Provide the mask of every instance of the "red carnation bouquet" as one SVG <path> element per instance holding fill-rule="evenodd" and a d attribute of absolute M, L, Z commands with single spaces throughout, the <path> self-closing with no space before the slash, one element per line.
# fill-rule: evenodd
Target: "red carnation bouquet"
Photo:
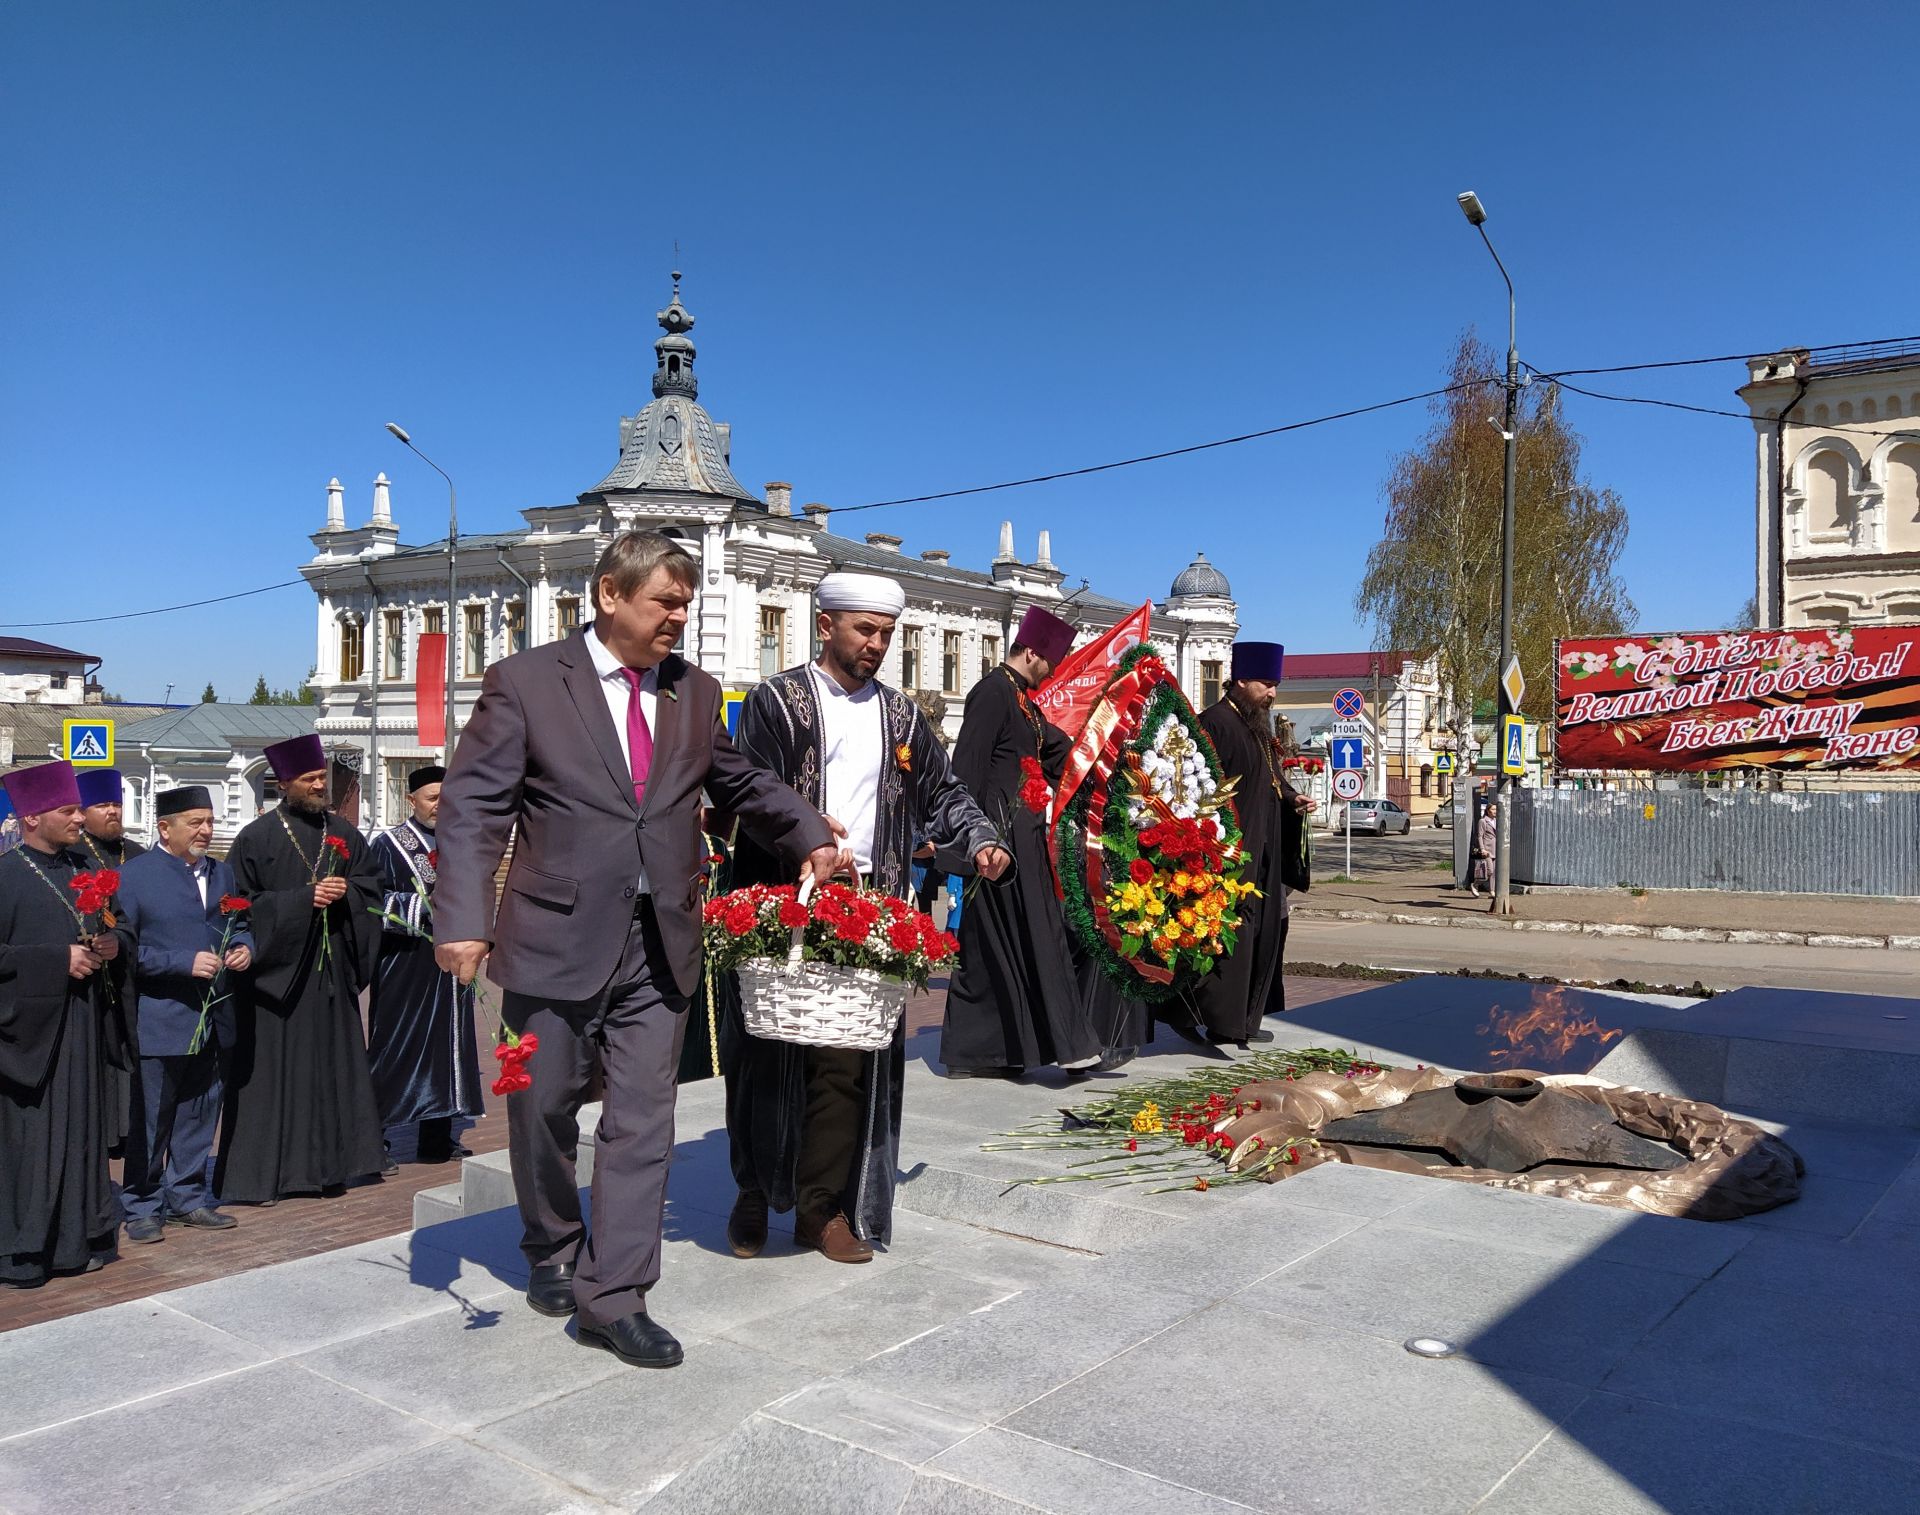
<path fill-rule="evenodd" d="M 120 886 L 120 873 L 115 869 L 103 868 L 95 871 L 75 873 L 67 885 L 76 896 L 75 907 L 81 917 L 81 932 L 83 941 L 110 929 L 117 923 L 110 905 Z"/>
<path fill-rule="evenodd" d="M 343 837 L 329 833 L 325 836 L 319 859 L 315 866 L 314 881 L 319 882 L 345 872 L 350 860 L 351 852 L 349 845 Z M 324 971 L 331 958 L 331 932 L 326 912 L 321 911 L 322 936 L 314 970 L 317 977 Z"/>
<path fill-rule="evenodd" d="M 829 882 L 803 904 L 795 887 L 755 885 L 718 896 L 706 902 L 703 912 L 706 950 L 716 971 L 731 971 L 753 958 L 787 959 L 794 930 L 803 931 L 802 960 L 871 971 L 925 989 L 932 972 L 958 952 L 958 942 L 907 902 L 879 891 Z"/>

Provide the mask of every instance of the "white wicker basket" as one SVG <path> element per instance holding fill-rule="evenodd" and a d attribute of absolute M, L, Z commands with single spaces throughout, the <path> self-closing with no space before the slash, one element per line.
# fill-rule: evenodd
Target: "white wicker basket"
<path fill-rule="evenodd" d="M 804 929 L 795 929 L 786 960 L 764 957 L 747 959 L 736 969 L 744 1024 L 749 1035 L 796 1044 L 866 1050 L 888 1046 L 903 1015 L 909 983 L 871 970 L 802 960 Z M 811 877 L 801 887 L 797 897 L 802 904 L 809 902 L 813 887 Z"/>

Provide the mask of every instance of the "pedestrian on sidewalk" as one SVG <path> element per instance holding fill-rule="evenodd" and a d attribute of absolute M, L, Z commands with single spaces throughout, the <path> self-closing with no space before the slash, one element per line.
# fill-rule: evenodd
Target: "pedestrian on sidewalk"
<path fill-rule="evenodd" d="M 718 681 L 676 654 L 700 577 L 699 563 L 664 534 L 628 530 L 609 543 L 588 581 L 597 616 L 590 628 L 492 663 L 443 783 L 437 830 L 440 858 L 434 896 L 436 962 L 467 985 L 491 955 L 489 975 L 503 990 L 502 1020 L 533 1045 L 527 1086 L 508 1094 L 509 1153 L 529 1264 L 528 1306 L 550 1316 L 576 1315 L 577 1340 L 635 1366 L 666 1369 L 682 1362 L 682 1345 L 648 1313 L 647 1294 L 660 1275 L 667 1177 L 674 1144 L 675 1077 L 702 962 L 703 789 L 781 860 L 789 875 L 829 879 L 840 852 L 819 812 L 735 750 L 724 727 Z M 575 1181 L 579 1112 L 597 1073 L 604 1083 L 588 1230 Z M 514 855 L 496 905 L 495 875 L 512 837 Z"/>
<path fill-rule="evenodd" d="M 1493 887 L 1494 856 L 1497 844 L 1497 802 L 1490 802 L 1485 805 L 1475 828 L 1472 855 L 1470 861 L 1470 891 L 1478 898 L 1483 884 L 1490 892 Z"/>
<path fill-rule="evenodd" d="M 154 802 L 160 847 L 135 857 L 122 872 L 118 934 L 133 969 L 133 1024 L 139 1057 L 132 1079 L 132 1111 L 120 1203 L 128 1241 L 150 1244 L 162 1241 L 167 1224 L 222 1231 L 237 1223 L 215 1208 L 206 1180 L 223 1093 L 222 1065 L 235 1043 L 234 977 L 252 967 L 252 938 L 245 913 L 222 908 L 236 893 L 230 864 L 210 856 L 214 813 L 209 789 L 195 785 L 162 791 Z"/>
<path fill-rule="evenodd" d="M 835 820 L 860 877 L 871 887 L 904 900 L 912 887 L 912 851 L 916 834 L 944 852 L 966 857 L 985 879 L 997 878 L 1011 862 L 987 818 L 958 779 L 924 712 L 912 698 L 876 679 L 907 597 L 896 581 L 879 575 L 838 572 L 823 577 L 815 592 L 820 653 L 815 662 L 784 671 L 753 688 L 741 709 L 739 751 Z M 768 1210 L 795 1211 L 794 1242 L 839 1263 L 865 1263 L 890 1237 L 904 1082 L 904 1019 L 887 1047 L 875 1051 L 811 1046 L 753 1037 L 730 1015 L 727 1031 L 727 1126 L 737 1197 L 726 1229 L 731 1250 L 741 1258 L 759 1255 L 768 1237 Z M 736 855 L 735 885 L 778 882 L 778 866 L 764 852 L 744 842 Z"/>

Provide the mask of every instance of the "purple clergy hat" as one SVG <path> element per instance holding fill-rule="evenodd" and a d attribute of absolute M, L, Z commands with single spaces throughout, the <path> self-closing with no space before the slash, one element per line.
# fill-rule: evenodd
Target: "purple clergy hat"
<path fill-rule="evenodd" d="M 115 768 L 82 769 L 77 775 L 77 785 L 81 804 L 86 807 L 109 804 L 122 804 L 124 800 L 123 775 Z"/>
<path fill-rule="evenodd" d="M 1249 641 L 1235 642 L 1232 651 L 1231 676 L 1233 680 L 1255 680 L 1277 682 L 1282 679 L 1283 659 L 1283 646 L 1277 643 Z"/>
<path fill-rule="evenodd" d="M 1027 648 L 1050 664 L 1057 665 L 1071 648 L 1076 634 L 1073 626 L 1036 604 L 1028 608 L 1023 617 L 1014 640 L 1016 644 Z"/>
<path fill-rule="evenodd" d="M 81 802 L 74 768 L 69 762 L 61 760 L 15 771 L 1 780 L 16 814 L 25 817 Z"/>
<path fill-rule="evenodd" d="M 267 746 L 263 754 L 273 771 L 277 781 L 283 784 L 289 783 L 306 774 L 325 769 L 327 762 L 320 738 L 315 734 L 307 734 Z"/>

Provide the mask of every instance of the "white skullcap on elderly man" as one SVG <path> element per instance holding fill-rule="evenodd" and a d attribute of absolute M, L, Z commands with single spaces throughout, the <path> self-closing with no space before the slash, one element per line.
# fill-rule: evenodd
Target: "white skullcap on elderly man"
<path fill-rule="evenodd" d="M 880 575 L 834 571 L 820 581 L 815 593 L 816 604 L 821 611 L 861 611 L 897 617 L 905 610 L 906 594 L 896 581 Z"/>

